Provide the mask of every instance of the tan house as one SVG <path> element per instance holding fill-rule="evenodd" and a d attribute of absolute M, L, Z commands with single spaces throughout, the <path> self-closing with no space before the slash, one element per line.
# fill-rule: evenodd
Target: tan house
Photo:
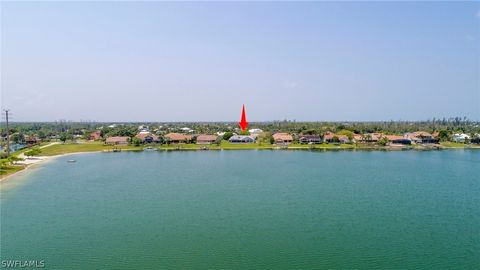
<path fill-rule="evenodd" d="M 138 134 L 135 137 L 141 140 L 142 143 L 156 143 L 160 142 L 159 137 L 155 135 L 148 132 L 142 132 Z"/>
<path fill-rule="evenodd" d="M 215 135 L 211 135 L 201 134 L 202 135 L 198 135 L 196 141 L 197 144 L 211 144 L 216 142 L 218 138 L 219 137 Z"/>
<path fill-rule="evenodd" d="M 41 141 L 37 136 L 31 135 L 33 136 L 30 136 L 26 138 L 25 139 L 26 144 L 30 146 L 33 145 L 39 144 Z"/>
<path fill-rule="evenodd" d="M 167 143 L 188 143 L 192 141 L 192 137 L 193 136 L 184 134 L 176 133 L 169 133 L 164 136 L 164 137 Z"/>
<path fill-rule="evenodd" d="M 413 142 L 416 143 L 438 143 L 438 139 L 435 139 L 432 134 L 429 133 L 424 131 L 416 131 L 418 132 L 406 133 L 404 136 L 404 138 L 409 139 Z"/>
<path fill-rule="evenodd" d="M 276 133 L 272 135 L 275 144 L 289 144 L 293 142 L 293 136 L 287 133 Z"/>
<path fill-rule="evenodd" d="M 404 136 L 394 135 L 386 135 L 384 136 L 388 139 L 389 143 L 394 144 L 398 144 L 409 145 L 411 144 L 411 140 L 403 137 Z"/>
<path fill-rule="evenodd" d="M 116 145 L 128 145 L 129 141 L 130 141 L 130 137 L 122 136 L 114 136 L 110 137 L 107 137 L 105 144 Z"/>
<path fill-rule="evenodd" d="M 343 135 L 335 134 L 331 132 L 326 132 L 324 135 L 324 141 L 328 143 L 349 143 L 350 141 L 348 137 L 349 136 Z M 336 137 L 338 140 L 337 142 L 335 139 Z"/>

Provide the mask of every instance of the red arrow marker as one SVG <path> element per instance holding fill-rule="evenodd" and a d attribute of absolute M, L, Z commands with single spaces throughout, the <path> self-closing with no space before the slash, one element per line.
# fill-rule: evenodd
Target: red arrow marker
<path fill-rule="evenodd" d="M 245 106 L 243 105 L 242 111 L 241 120 L 239 123 L 239 125 L 242 130 L 242 132 L 245 132 L 247 127 L 248 127 L 248 122 L 246 120 Z"/>

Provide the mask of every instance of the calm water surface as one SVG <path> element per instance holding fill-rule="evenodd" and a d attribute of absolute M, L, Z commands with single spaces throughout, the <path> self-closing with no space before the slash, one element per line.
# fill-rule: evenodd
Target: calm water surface
<path fill-rule="evenodd" d="M 480 269 L 480 151 L 461 151 L 405 152 L 322 152 L 292 151 L 239 151 L 107 153 L 84 154 L 57 158 L 20 176 L 9 179 L 1 184 L 1 260 L 44 260 L 47 268 L 64 269 L 102 269 L 223 268 L 249 269 L 312 268 L 391 268 Z M 74 157 L 77 163 L 66 163 Z"/>

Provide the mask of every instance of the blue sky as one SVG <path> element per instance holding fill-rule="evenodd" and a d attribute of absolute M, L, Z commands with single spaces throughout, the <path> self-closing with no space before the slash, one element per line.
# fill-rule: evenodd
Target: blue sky
<path fill-rule="evenodd" d="M 281 120 L 286 119 L 301 121 L 374 120 L 421 120 L 436 117 L 464 116 L 480 121 L 480 2 L 230 2 L 136 2 L 1 2 L 1 106 L 12 110 L 17 121 L 74 120 L 118 121 L 234 121 L 239 119 L 242 104 L 246 104 L 249 121 Z"/>

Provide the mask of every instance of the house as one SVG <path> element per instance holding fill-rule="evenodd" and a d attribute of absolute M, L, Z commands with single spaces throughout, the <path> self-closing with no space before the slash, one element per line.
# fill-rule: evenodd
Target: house
<path fill-rule="evenodd" d="M 289 144 L 293 142 L 293 136 L 287 133 L 276 133 L 272 135 L 275 144 Z"/>
<path fill-rule="evenodd" d="M 97 130 L 93 132 L 89 135 L 89 140 L 95 140 L 93 141 L 100 140 L 102 139 L 101 132 L 101 131 Z"/>
<path fill-rule="evenodd" d="M 322 143 L 322 138 L 318 135 L 300 135 L 299 138 L 299 143 L 304 144 L 318 144 Z"/>
<path fill-rule="evenodd" d="M 465 143 L 465 142 L 470 140 L 470 136 L 466 134 L 462 133 L 461 134 L 457 133 L 452 136 L 452 141 L 459 143 Z"/>
<path fill-rule="evenodd" d="M 389 143 L 394 144 L 410 145 L 411 144 L 411 140 L 403 137 L 404 136 L 396 135 L 386 135 L 384 136 L 388 139 Z"/>
<path fill-rule="evenodd" d="M 31 135 L 33 136 L 30 136 L 26 138 L 25 139 L 25 143 L 28 145 L 34 145 L 40 143 L 41 141 L 38 137 Z"/>
<path fill-rule="evenodd" d="M 338 138 L 340 143 L 345 144 L 345 143 L 349 143 L 350 141 L 348 137 L 349 136 L 343 135 L 337 135 Z"/>
<path fill-rule="evenodd" d="M 480 144 L 480 134 L 476 133 L 478 134 L 473 134 L 475 135 L 471 138 L 470 142 L 474 144 Z"/>
<path fill-rule="evenodd" d="M 255 129 L 250 129 L 249 132 L 251 134 L 259 134 L 263 133 L 263 130 L 262 129 L 254 128 Z"/>
<path fill-rule="evenodd" d="M 239 135 L 233 135 L 229 140 L 230 143 L 254 143 L 256 139 L 257 138 L 253 136 Z"/>
<path fill-rule="evenodd" d="M 335 134 L 331 132 L 326 132 L 323 137 L 324 141 L 327 142 L 333 142 L 333 137 L 334 139 Z"/>
<path fill-rule="evenodd" d="M 199 144 L 211 144 L 216 142 L 219 137 L 215 135 L 211 135 L 201 134 L 200 136 L 199 134 L 196 140 L 196 143 Z"/>
<path fill-rule="evenodd" d="M 347 135 L 340 135 L 329 132 L 328 132 L 324 134 L 324 141 L 328 143 L 340 143 L 344 144 L 345 143 L 349 143 L 350 141 Z"/>
<path fill-rule="evenodd" d="M 381 133 L 368 133 L 364 134 L 354 134 L 353 136 L 353 140 L 358 143 L 377 143 L 380 139 L 384 137 L 385 135 Z"/>
<path fill-rule="evenodd" d="M 169 133 L 164 136 L 164 137 L 168 143 L 190 143 L 192 140 L 192 136 L 178 133 Z"/>
<path fill-rule="evenodd" d="M 186 127 L 181 128 L 179 129 L 186 133 L 192 133 L 194 130 L 190 128 Z"/>
<path fill-rule="evenodd" d="M 421 131 L 416 131 L 418 132 L 407 133 L 403 136 L 407 139 L 408 139 L 412 140 L 410 141 L 417 144 L 434 143 L 438 143 L 439 140 L 434 138 L 433 135 L 427 132 Z"/>
<path fill-rule="evenodd" d="M 135 136 L 136 138 L 140 139 L 142 143 L 156 143 L 160 142 L 160 141 L 159 137 L 155 135 L 150 133 L 151 132 L 141 132 Z"/>
<path fill-rule="evenodd" d="M 129 141 L 130 141 L 130 137 L 122 136 L 114 136 L 110 137 L 107 137 L 105 144 L 116 145 L 128 145 Z"/>

